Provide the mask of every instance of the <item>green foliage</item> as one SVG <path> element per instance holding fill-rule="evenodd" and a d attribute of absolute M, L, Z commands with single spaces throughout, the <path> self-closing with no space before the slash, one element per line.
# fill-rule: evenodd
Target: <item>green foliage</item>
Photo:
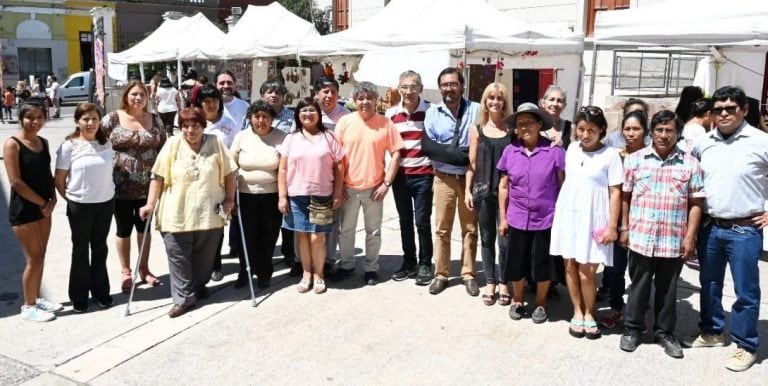
<path fill-rule="evenodd" d="M 330 32 L 330 21 L 325 13 L 322 9 L 318 8 L 314 0 L 277 0 L 281 5 L 298 16 L 308 21 L 313 23 L 320 34 L 324 35 Z"/>

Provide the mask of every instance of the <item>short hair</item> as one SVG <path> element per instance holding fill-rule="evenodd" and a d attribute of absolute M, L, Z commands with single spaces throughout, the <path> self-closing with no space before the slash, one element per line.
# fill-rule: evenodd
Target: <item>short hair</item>
<path fill-rule="evenodd" d="M 200 75 L 197 79 L 198 82 L 204 85 L 207 84 L 208 84 L 208 80 L 207 76 L 203 75 Z"/>
<path fill-rule="evenodd" d="M 260 95 L 262 96 L 266 93 L 270 91 L 274 91 L 281 96 L 285 96 L 288 92 L 286 86 L 281 82 L 277 80 L 271 81 L 266 81 L 261 84 L 260 89 Z"/>
<path fill-rule="evenodd" d="M 642 111 L 635 110 L 628 113 L 622 118 L 621 127 L 622 131 L 626 122 L 630 119 L 636 119 L 640 124 L 643 130 L 644 136 L 648 134 L 649 130 L 647 114 Z"/>
<path fill-rule="evenodd" d="M 686 86 L 682 89 L 678 104 L 674 112 L 681 118 L 684 122 L 689 120 L 691 116 L 691 110 L 690 112 L 691 103 L 704 97 L 704 94 L 701 88 L 697 86 Z"/>
<path fill-rule="evenodd" d="M 707 113 L 711 111 L 713 104 L 712 100 L 708 98 L 701 98 L 691 103 L 689 109 L 689 119 L 695 117 L 699 118 L 703 118 Z"/>
<path fill-rule="evenodd" d="M 372 96 L 374 100 L 378 99 L 379 95 L 378 90 L 376 85 L 370 82 L 362 81 L 354 85 L 352 95 L 355 101 L 360 94 L 368 94 Z"/>
<path fill-rule="evenodd" d="M 217 84 L 219 76 L 223 75 L 227 75 L 231 77 L 234 83 L 235 79 L 235 77 L 231 71 L 227 70 L 223 70 L 223 71 L 217 73 L 214 78 L 214 83 Z"/>
<path fill-rule="evenodd" d="M 403 82 L 406 79 L 412 78 L 415 79 L 419 86 L 423 86 L 422 80 L 420 74 L 412 70 L 407 70 L 403 72 L 402 72 L 399 77 L 399 83 Z"/>
<path fill-rule="evenodd" d="M 300 132 L 304 128 L 302 123 L 299 117 L 301 109 L 308 106 L 311 106 L 315 108 L 318 114 L 318 130 L 322 132 L 326 131 L 327 129 L 322 123 L 322 116 L 321 118 L 322 110 L 320 105 L 315 98 L 309 97 L 304 97 L 298 102 L 294 112 L 295 131 Z"/>
<path fill-rule="evenodd" d="M 640 105 L 645 112 L 648 113 L 648 106 L 646 102 L 641 99 L 637 98 L 629 98 L 625 103 L 623 109 L 623 115 L 626 115 L 629 111 L 629 107 L 635 105 Z"/>
<path fill-rule="evenodd" d="M 135 87 L 138 87 L 142 89 L 146 95 L 147 99 L 149 98 L 149 92 L 145 84 L 141 80 L 137 79 L 134 79 L 129 81 L 123 89 L 120 103 L 118 109 L 121 110 L 127 111 L 128 107 L 128 95 L 131 89 Z M 142 110 L 146 112 L 148 103 L 147 102 Z"/>
<path fill-rule="evenodd" d="M 723 102 L 729 99 L 737 103 L 742 109 L 747 103 L 747 99 L 746 95 L 742 89 L 738 87 L 730 86 L 725 86 L 716 90 L 713 94 L 711 98 L 713 102 Z"/>
<path fill-rule="evenodd" d="M 183 127 L 185 123 L 196 123 L 205 128 L 207 124 L 204 114 L 200 108 L 196 107 L 187 107 L 178 112 L 178 119 L 177 123 L 179 128 Z"/>
<path fill-rule="evenodd" d="M 17 114 L 18 120 L 20 124 L 24 118 L 34 110 L 39 110 L 43 115 L 43 119 L 45 119 L 45 116 L 42 104 L 26 102 L 19 107 Z"/>
<path fill-rule="evenodd" d="M 158 86 L 162 88 L 172 88 L 173 86 L 172 82 L 170 80 L 167 76 L 163 76 L 160 80 Z"/>
<path fill-rule="evenodd" d="M 338 91 L 339 89 L 339 84 L 334 78 L 330 77 L 323 77 L 317 80 L 316 80 L 313 86 L 313 91 L 317 92 L 324 88 L 332 86 Z"/>
<path fill-rule="evenodd" d="M 440 79 L 445 75 L 454 74 L 458 76 L 459 82 L 462 86 L 465 84 L 465 79 L 462 71 L 459 69 L 455 67 L 447 67 L 440 72 L 438 76 L 437 81 L 438 87 L 440 83 Z"/>
<path fill-rule="evenodd" d="M 53 81 L 57 81 L 57 78 L 55 76 L 51 76 L 51 78 Z"/>
<path fill-rule="evenodd" d="M 186 72 L 186 73 L 183 78 L 185 80 L 194 79 L 192 80 L 197 80 L 198 76 L 195 70 L 191 68 Z"/>
<path fill-rule="evenodd" d="M 265 112 L 270 115 L 273 120 L 277 115 L 273 107 L 266 102 L 262 100 L 257 100 L 248 107 L 246 115 L 246 119 L 250 122 L 251 117 L 258 112 Z"/>
<path fill-rule="evenodd" d="M 672 111 L 668 110 L 662 110 L 653 115 L 650 127 L 654 129 L 657 125 L 662 124 L 666 124 L 670 122 L 674 123 L 677 130 L 678 138 L 679 138 L 682 132 L 685 123 L 682 120 L 679 116 Z"/>
<path fill-rule="evenodd" d="M 547 99 L 553 92 L 559 92 L 563 95 L 563 99 L 567 101 L 567 94 L 566 90 L 559 86 L 553 84 L 549 86 L 548 86 L 543 95 L 541 99 L 542 101 Z"/>
<path fill-rule="evenodd" d="M 77 123 L 81 117 L 87 113 L 94 112 L 97 114 L 99 121 L 99 128 L 96 133 L 95 137 L 99 144 L 105 144 L 108 139 L 106 133 L 102 129 L 100 123 L 102 116 L 101 112 L 99 108 L 96 104 L 86 102 L 78 104 L 74 112 L 74 121 L 76 122 L 76 126 L 74 131 L 64 138 L 68 140 L 74 137 L 80 135 L 80 129 Z"/>
<path fill-rule="evenodd" d="M 202 108 L 202 103 L 204 99 L 209 98 L 213 98 L 219 101 L 218 115 L 222 114 L 224 108 L 224 104 L 222 96 L 218 89 L 212 85 L 208 84 L 203 84 L 200 88 L 197 94 L 196 99 L 194 103 L 195 107 Z"/>
<path fill-rule="evenodd" d="M 504 100 L 504 107 L 500 114 L 502 119 L 506 118 L 510 111 L 510 101 L 509 94 L 505 86 L 501 83 L 496 82 L 488 85 L 484 90 L 481 97 L 479 120 L 480 125 L 484 125 L 489 121 L 490 117 L 489 118 L 490 113 L 485 102 L 492 92 L 498 92 Z M 540 119 L 537 115 L 536 119 L 540 121 Z M 549 128 L 542 128 L 542 130 L 546 130 Z"/>
<path fill-rule="evenodd" d="M 574 122 L 574 127 L 578 126 L 578 124 L 582 121 L 594 124 L 601 129 L 600 138 L 601 139 L 605 137 L 607 133 L 607 122 L 602 109 L 596 106 L 582 106 L 577 112 Z"/>

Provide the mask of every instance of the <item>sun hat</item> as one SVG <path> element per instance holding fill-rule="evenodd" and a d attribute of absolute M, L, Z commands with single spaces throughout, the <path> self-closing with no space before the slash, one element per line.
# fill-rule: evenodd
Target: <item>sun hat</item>
<path fill-rule="evenodd" d="M 531 114 L 537 116 L 542 123 L 541 131 L 547 130 L 553 126 L 553 122 L 550 114 L 537 106 L 536 104 L 528 102 L 519 105 L 517 111 L 504 119 L 504 121 L 510 128 L 515 129 L 516 123 L 516 117 L 520 114 L 526 113 Z"/>

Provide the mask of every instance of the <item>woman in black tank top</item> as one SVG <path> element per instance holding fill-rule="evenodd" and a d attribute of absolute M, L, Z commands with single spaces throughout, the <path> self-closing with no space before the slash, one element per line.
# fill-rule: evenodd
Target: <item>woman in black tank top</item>
<path fill-rule="evenodd" d="M 47 321 L 55 318 L 52 312 L 60 310 L 61 306 L 42 299 L 39 292 L 43 271 L 43 263 L 51 228 L 51 214 L 56 202 L 53 186 L 53 179 L 50 167 L 51 159 L 47 141 L 37 135 L 45 121 L 45 115 L 41 107 L 27 104 L 20 107 L 18 115 L 22 129 L 4 143 L 4 162 L 11 188 L 9 216 L 13 231 L 19 241 L 27 263 L 23 275 L 24 304 L 20 312 L 25 319 L 36 321 Z"/>

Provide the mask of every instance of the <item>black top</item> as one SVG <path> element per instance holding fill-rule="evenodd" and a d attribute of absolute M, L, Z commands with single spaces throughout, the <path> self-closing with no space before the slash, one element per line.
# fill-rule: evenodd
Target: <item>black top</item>
<path fill-rule="evenodd" d="M 505 147 L 512 143 L 514 131 L 509 129 L 507 135 L 499 138 L 488 137 L 483 133 L 482 126 L 478 124 L 478 143 L 476 163 L 473 185 L 473 200 L 478 201 L 486 197 L 490 194 L 493 197 L 498 197 L 498 189 L 500 178 L 500 174 L 497 168 L 498 161 L 502 155 Z"/>
<path fill-rule="evenodd" d="M 48 143 L 44 138 L 39 137 L 43 144 L 43 149 L 39 152 L 35 152 L 22 143 L 17 137 L 10 137 L 19 144 L 19 168 L 22 181 L 45 200 L 49 200 L 53 198 L 53 176 L 51 172 L 51 157 L 49 152 Z M 43 217 L 38 205 L 23 198 L 12 188 L 9 206 L 9 219 L 12 225 L 19 225 L 32 222 L 39 220 Z"/>

